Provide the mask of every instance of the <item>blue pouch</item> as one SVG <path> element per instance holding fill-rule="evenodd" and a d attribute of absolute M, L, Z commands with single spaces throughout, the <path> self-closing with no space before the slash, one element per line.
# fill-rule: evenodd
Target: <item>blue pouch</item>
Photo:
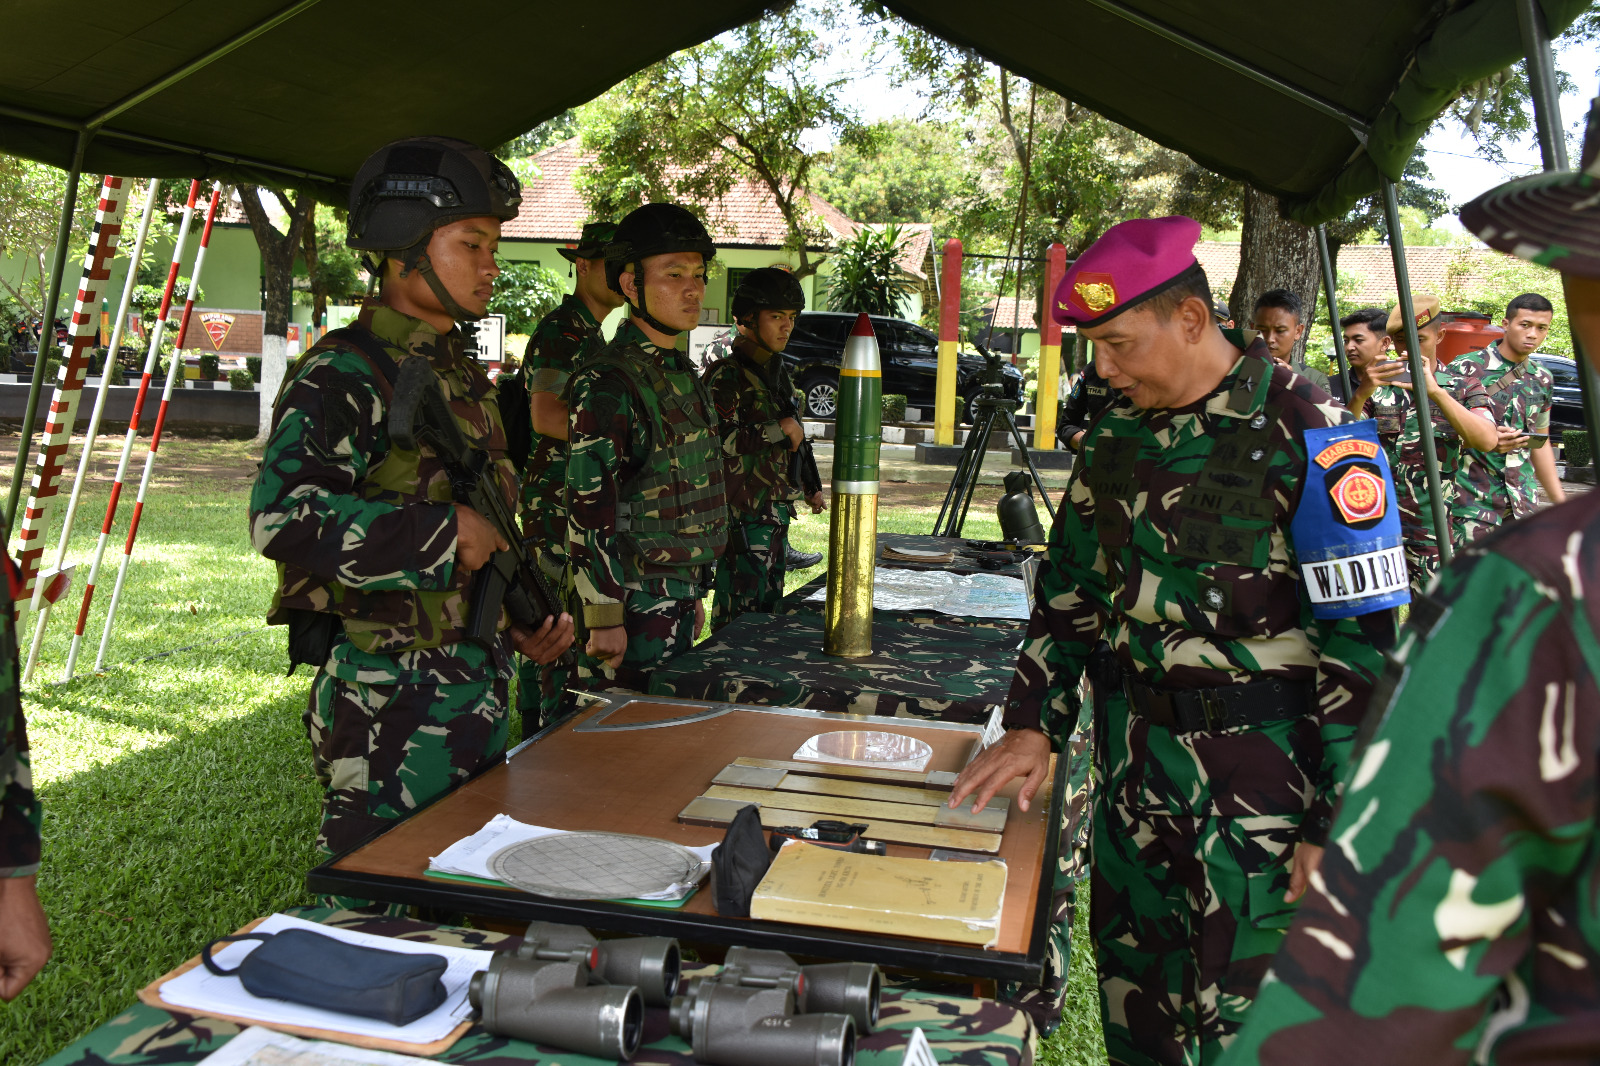
<path fill-rule="evenodd" d="M 1317 619 L 1342 619 L 1394 607 L 1410 602 L 1409 582 L 1401 541 L 1400 522 L 1389 463 L 1379 441 L 1376 422 L 1371 419 L 1305 431 L 1308 464 L 1298 506 L 1290 526 L 1303 584 Z"/>
<path fill-rule="evenodd" d="M 356 945 L 308 930 L 292 929 L 272 934 L 250 933 L 224 937 L 207 944 L 200 957 L 207 970 L 221 976 L 237 975 L 246 990 L 256 997 L 283 1000 L 346 1014 L 377 1019 L 402 1027 L 436 1009 L 447 997 L 441 980 L 449 962 L 440 955 L 404 953 Z M 211 959 L 212 952 L 218 945 L 249 939 L 264 941 L 233 970 L 223 970 Z"/>

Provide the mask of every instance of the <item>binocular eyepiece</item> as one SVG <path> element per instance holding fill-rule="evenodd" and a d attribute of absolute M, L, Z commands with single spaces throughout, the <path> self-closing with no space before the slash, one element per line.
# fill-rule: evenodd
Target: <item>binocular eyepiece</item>
<path fill-rule="evenodd" d="M 527 926 L 522 945 L 516 951 L 517 958 L 547 961 L 562 961 L 578 956 L 591 958 L 589 980 L 595 983 L 637 987 L 646 1005 L 668 1007 L 678 990 L 681 967 L 681 957 L 677 942 L 670 938 L 646 937 L 600 940 L 581 927 L 536 921 Z"/>
<path fill-rule="evenodd" d="M 713 1066 L 853 1066 L 856 1028 L 851 1016 L 833 1013 L 796 1014 L 795 989 L 788 985 L 765 988 L 748 987 L 714 978 L 702 978 L 691 981 L 684 994 L 674 999 L 670 1017 L 670 1031 L 690 1044 L 695 1061 Z M 795 973 L 793 984 L 804 986 L 804 979 Z"/>
<path fill-rule="evenodd" d="M 643 1029 L 643 1003 L 636 987 L 619 985 L 589 985 L 591 953 L 581 956 L 575 954 L 561 961 L 519 958 L 504 953 L 494 955 L 487 970 L 473 975 L 468 992 L 469 1003 L 481 1012 L 482 1024 L 491 1032 L 573 1051 L 603 1059 L 629 1061 L 639 1050 Z"/>
<path fill-rule="evenodd" d="M 877 965 L 865 963 L 837 963 L 800 966 L 784 952 L 734 947 L 727 951 L 724 969 L 716 980 L 753 988 L 791 987 L 795 989 L 796 1009 L 799 1014 L 835 1013 L 849 1015 L 861 1032 L 871 1033 L 878 1022 L 881 990 L 881 975 Z"/>

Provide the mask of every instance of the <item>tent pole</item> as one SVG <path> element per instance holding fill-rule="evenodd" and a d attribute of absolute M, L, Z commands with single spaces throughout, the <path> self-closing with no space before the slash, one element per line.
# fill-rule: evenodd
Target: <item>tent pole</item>
<path fill-rule="evenodd" d="M 39 344 L 37 350 L 5 512 L 7 528 L 12 528 L 31 454 L 33 435 L 48 357 L 46 352 L 55 348 L 54 322 L 60 299 L 82 166 L 88 142 L 93 135 L 87 129 L 77 131 L 72 161 L 68 172 L 64 199 L 59 217 Z"/>
<path fill-rule="evenodd" d="M 1561 118 L 1559 94 L 1556 86 L 1550 40 L 1543 18 L 1534 0 L 1517 0 L 1517 12 L 1527 58 L 1526 65 L 1544 171 L 1569 169 L 1569 164 Z M 1574 332 L 1571 339 L 1581 387 L 1585 425 L 1592 441 L 1600 423 L 1600 378 L 1581 349 L 1578 335 Z"/>
<path fill-rule="evenodd" d="M 1398 204 L 1394 184 L 1384 175 L 1381 188 L 1401 311 L 1404 322 L 1413 387 L 1412 394 L 1419 423 L 1425 466 L 1425 472 L 1441 565 L 1448 565 L 1453 555 L 1447 511 L 1442 497 L 1440 471 L 1432 422 L 1432 406 L 1426 391 L 1427 370 L 1421 356 L 1403 241 Z"/>
<path fill-rule="evenodd" d="M 1348 404 L 1351 396 L 1342 394 L 1350 390 L 1350 371 L 1339 324 L 1340 317 L 1337 302 L 1336 277 L 1328 243 L 1325 224 L 1320 224 L 1315 228 L 1322 268 L 1330 325 L 1340 378 L 1340 398 Z"/>

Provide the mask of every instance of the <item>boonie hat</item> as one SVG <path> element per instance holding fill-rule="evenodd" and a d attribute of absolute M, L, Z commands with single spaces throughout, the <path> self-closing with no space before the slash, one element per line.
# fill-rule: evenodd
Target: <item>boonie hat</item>
<path fill-rule="evenodd" d="M 1110 228 L 1070 266 L 1055 292 L 1051 309 L 1053 320 L 1060 324 L 1093 328 L 1182 282 L 1205 279 L 1193 251 L 1201 235 L 1201 224 L 1185 216 L 1169 216 L 1161 218 L 1128 220 Z"/>
<path fill-rule="evenodd" d="M 605 255 L 605 246 L 614 239 L 617 224 L 609 222 L 591 222 L 584 225 L 577 243 L 572 247 L 557 248 L 558 253 L 570 262 L 574 262 L 578 259 L 603 259 Z"/>

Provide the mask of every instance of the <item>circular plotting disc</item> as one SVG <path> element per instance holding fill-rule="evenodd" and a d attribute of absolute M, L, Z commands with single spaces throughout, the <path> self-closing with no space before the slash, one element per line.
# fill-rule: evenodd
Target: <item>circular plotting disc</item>
<path fill-rule="evenodd" d="M 690 881 L 699 872 L 700 860 L 684 846 L 660 839 L 611 833 L 581 832 L 557 834 L 507 845 L 489 859 L 489 868 L 499 880 L 526 891 L 549 897 L 572 899 L 608 899 L 631 898 L 666 892 L 674 885 Z"/>

